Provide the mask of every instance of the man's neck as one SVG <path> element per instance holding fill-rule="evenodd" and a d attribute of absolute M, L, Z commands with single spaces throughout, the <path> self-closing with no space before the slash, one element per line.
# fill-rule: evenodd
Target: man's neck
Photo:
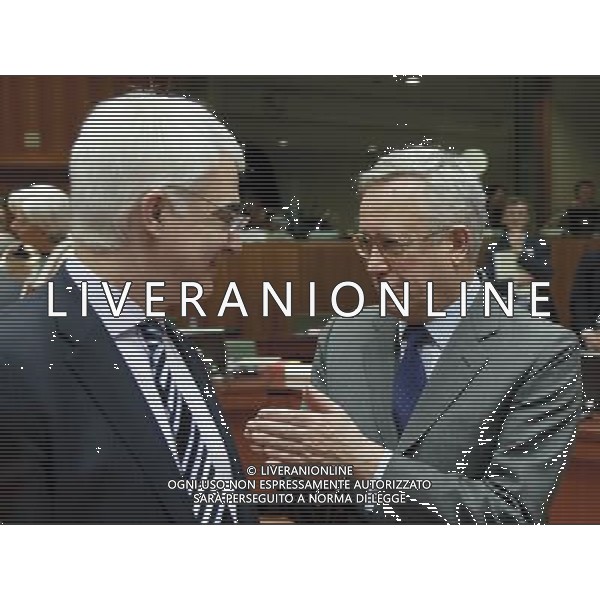
<path fill-rule="evenodd" d="M 439 290 L 434 284 L 434 298 L 436 301 L 433 310 L 436 312 L 445 312 L 459 301 L 461 297 L 461 282 L 466 282 L 468 289 L 477 279 L 476 270 L 464 272 L 460 279 L 457 279 L 442 290 Z M 412 315 L 407 320 L 407 324 L 420 324 L 427 323 L 436 318 L 428 316 L 426 311 Z"/>
<path fill-rule="evenodd" d="M 144 306 L 146 298 L 145 293 L 147 280 L 162 281 L 160 276 L 144 257 L 137 253 L 121 249 L 117 252 L 98 252 L 90 251 L 85 248 L 77 247 L 73 254 L 83 265 L 102 281 L 108 282 L 112 288 L 122 289 L 127 283 L 131 281 L 130 297 L 141 306 Z"/>

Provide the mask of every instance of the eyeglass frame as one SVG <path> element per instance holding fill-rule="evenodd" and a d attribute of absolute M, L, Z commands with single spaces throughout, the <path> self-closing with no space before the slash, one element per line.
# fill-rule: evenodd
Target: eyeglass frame
<path fill-rule="evenodd" d="M 361 236 L 369 238 L 377 247 L 378 251 L 385 260 L 396 259 L 400 258 L 411 246 L 420 241 L 424 241 L 432 238 L 437 235 L 450 231 L 454 227 L 444 227 L 446 228 L 433 230 L 426 234 L 418 236 L 408 236 L 403 243 L 402 238 L 389 238 L 383 241 L 391 241 L 400 243 L 392 250 L 387 250 L 382 246 L 382 238 L 381 234 L 368 235 L 361 232 L 356 232 L 351 235 L 352 242 L 356 246 L 357 252 L 363 261 L 370 261 L 373 250 L 373 245 L 370 245 L 369 252 L 365 255 L 360 251 L 358 237 Z"/>
<path fill-rule="evenodd" d="M 243 210 L 251 203 L 245 202 L 233 202 L 223 206 L 218 205 L 204 195 L 198 194 L 197 197 L 216 207 L 212 214 L 220 221 L 227 225 L 229 235 L 241 231 L 250 220 L 250 216 L 243 214 Z M 171 190 L 178 192 L 182 192 L 188 195 L 196 194 L 191 188 L 185 186 L 169 185 L 162 189 L 167 193 Z M 216 215 L 220 211 L 228 213 L 228 217 L 223 217 Z"/>

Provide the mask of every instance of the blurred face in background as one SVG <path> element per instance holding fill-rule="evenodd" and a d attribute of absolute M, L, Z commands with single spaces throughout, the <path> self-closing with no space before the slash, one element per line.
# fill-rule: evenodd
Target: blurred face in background
<path fill-rule="evenodd" d="M 505 207 L 502 222 L 506 229 L 511 230 L 525 230 L 528 228 L 530 219 L 529 208 L 526 202 L 521 202 L 519 203 L 511 204 Z"/>
<path fill-rule="evenodd" d="M 405 176 L 374 183 L 364 190 L 360 208 L 359 231 L 354 237 L 356 247 L 378 292 L 382 281 L 387 281 L 399 299 L 403 300 L 403 285 L 406 280 L 410 283 L 409 322 L 422 322 L 426 321 L 427 307 L 426 293 L 428 281 L 434 282 L 435 291 L 434 310 L 442 310 L 451 304 L 458 295 L 462 276 L 469 271 L 467 255 L 468 232 L 464 228 L 441 225 L 426 209 L 427 182 L 422 178 Z M 388 315 L 400 315 L 393 304 L 389 302 Z"/>
<path fill-rule="evenodd" d="M 596 192 L 595 185 L 591 183 L 583 183 L 579 188 L 576 197 L 576 202 L 579 204 L 586 204 L 591 203 L 595 196 Z"/>
<path fill-rule="evenodd" d="M 9 204 L 7 211 L 7 231 L 23 244 L 34 248 L 41 253 L 50 253 L 54 248 L 56 243 L 43 228 L 30 223 L 27 218 L 19 208 L 11 208 Z"/>

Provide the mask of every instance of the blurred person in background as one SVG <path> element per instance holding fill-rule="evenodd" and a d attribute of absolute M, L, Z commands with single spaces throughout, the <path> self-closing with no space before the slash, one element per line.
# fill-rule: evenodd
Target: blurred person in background
<path fill-rule="evenodd" d="M 596 203 L 596 187 L 594 182 L 590 180 L 579 180 L 574 187 L 574 198 L 571 204 L 564 214 L 559 219 L 558 225 L 570 234 L 575 235 L 592 235 L 600 231 L 600 208 Z"/>
<path fill-rule="evenodd" d="M 524 197 L 512 196 L 507 199 L 501 217 L 503 232 L 499 240 L 490 244 L 487 249 L 485 259 L 485 271 L 488 278 L 499 292 L 506 298 L 508 294 L 508 282 L 512 281 L 514 285 L 515 303 L 520 304 L 529 310 L 530 298 L 530 287 L 532 282 L 550 282 L 552 278 L 552 271 L 550 247 L 546 240 L 542 239 L 536 230 L 534 212 L 529 202 Z M 557 318 L 554 304 L 551 298 L 543 306 L 542 310 L 550 312 L 551 319 Z"/>
<path fill-rule="evenodd" d="M 4 260 L 0 260 L 0 309 L 9 305 L 19 298 L 21 290 L 21 283 L 11 275 L 7 268 Z M 0 209 L 0 257 L 1 257 L 19 247 L 19 244 L 15 237 L 7 231 L 7 225 L 9 217 L 7 206 L 7 201 L 3 199 Z"/>
<path fill-rule="evenodd" d="M 33 184 L 10 193 L 6 204 L 7 216 L 7 227 L 17 242 L 6 248 L 2 254 L 1 261 L 8 276 L 22 283 L 20 296 L 24 297 L 51 278 L 68 254 L 69 244 L 67 239 L 70 226 L 70 198 L 61 190 L 53 186 L 44 184 Z"/>

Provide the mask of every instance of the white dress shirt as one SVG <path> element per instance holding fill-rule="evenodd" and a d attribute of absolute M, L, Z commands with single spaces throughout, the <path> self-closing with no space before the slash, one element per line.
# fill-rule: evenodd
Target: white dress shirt
<path fill-rule="evenodd" d="M 145 315 L 139 306 L 130 298 L 125 302 L 120 316 L 116 317 L 112 314 L 99 278 L 74 256 L 67 260 L 66 267 L 70 276 L 80 289 L 82 281 L 88 281 L 88 302 L 115 343 L 159 426 L 171 451 L 174 460 L 177 465 L 177 446 L 169 422 L 169 414 L 161 399 L 154 380 L 154 375 L 150 364 L 148 347 L 142 336 L 138 325 L 145 320 Z M 173 382 L 183 396 L 192 414 L 192 421 L 200 428 L 203 442 L 208 448 L 208 454 L 212 460 L 206 462 L 206 473 L 211 463 L 215 466 L 215 479 L 232 479 L 232 469 L 224 441 L 205 401 L 205 397 L 215 393 L 208 383 L 204 390 L 199 389 L 187 366 L 171 340 L 165 335 L 166 365 L 172 372 Z M 116 305 L 122 290 L 111 290 Z M 235 507 L 230 507 L 234 520 L 237 520 Z M 205 477 L 207 473 L 198 474 L 199 478 Z M 220 515 L 225 507 L 220 507 Z"/>
<path fill-rule="evenodd" d="M 420 351 L 428 380 L 430 379 L 441 356 L 450 339 L 461 320 L 460 311 L 460 297 L 449 307 L 445 311 L 447 316 L 433 318 L 425 324 L 426 328 L 431 336 L 431 343 L 424 345 Z M 481 283 L 476 276 L 467 286 L 466 295 L 466 310 L 468 312 L 481 289 Z M 398 340 L 402 340 L 403 333 L 406 326 L 405 322 L 399 321 L 397 332 Z M 401 360 L 406 344 L 404 340 L 400 346 L 400 354 L 397 358 Z"/>

